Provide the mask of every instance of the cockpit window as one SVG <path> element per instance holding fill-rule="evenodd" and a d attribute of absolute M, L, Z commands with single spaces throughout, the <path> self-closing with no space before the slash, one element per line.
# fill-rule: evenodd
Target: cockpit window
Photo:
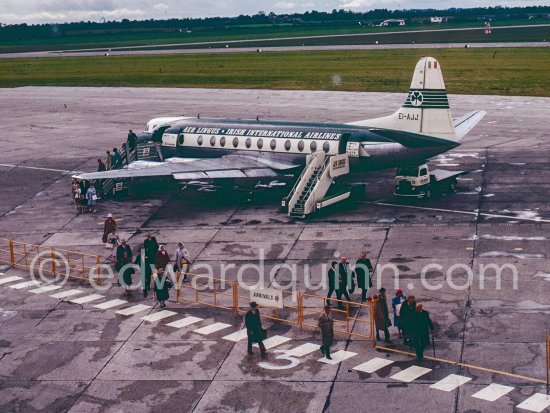
<path fill-rule="evenodd" d="M 400 168 L 398 172 L 398 175 L 405 176 L 418 176 L 418 168 L 416 167 L 402 167 L 404 168 Z"/>

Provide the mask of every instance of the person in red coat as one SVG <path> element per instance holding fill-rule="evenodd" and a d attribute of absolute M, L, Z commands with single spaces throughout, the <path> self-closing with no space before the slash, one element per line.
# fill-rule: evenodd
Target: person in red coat
<path fill-rule="evenodd" d="M 163 245 L 161 245 L 158 250 L 155 259 L 155 266 L 157 270 L 159 273 L 163 273 L 170 260 L 169 256 L 165 249 Z"/>

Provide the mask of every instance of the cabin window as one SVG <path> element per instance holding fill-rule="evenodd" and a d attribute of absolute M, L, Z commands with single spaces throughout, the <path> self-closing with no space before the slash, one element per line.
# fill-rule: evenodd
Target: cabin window
<path fill-rule="evenodd" d="M 310 150 L 311 152 L 315 152 L 317 149 L 317 143 L 316 141 L 312 141 L 310 145 Z"/>
<path fill-rule="evenodd" d="M 304 149 L 304 142 L 301 140 L 299 141 L 297 146 L 299 151 L 302 152 Z"/>
<path fill-rule="evenodd" d="M 270 143 L 270 147 L 273 151 L 274 149 L 275 151 L 277 143 L 275 139 L 272 139 Z"/>
<path fill-rule="evenodd" d="M 289 140 L 287 140 L 284 145 L 285 150 L 288 151 L 291 149 L 291 141 Z"/>
<path fill-rule="evenodd" d="M 180 134 L 178 137 L 178 144 L 179 146 L 183 146 L 184 142 L 184 134 Z"/>
<path fill-rule="evenodd" d="M 257 145 L 258 149 L 262 149 L 263 147 L 263 140 L 261 137 L 259 140 L 258 138 Z"/>
<path fill-rule="evenodd" d="M 210 140 L 210 144 L 211 146 L 215 146 L 216 142 L 216 137 L 214 136 L 212 136 Z"/>
<path fill-rule="evenodd" d="M 203 143 L 203 137 L 201 134 L 197 139 L 197 143 L 200 147 Z"/>
<path fill-rule="evenodd" d="M 252 143 L 251 140 L 251 138 L 247 138 L 245 142 L 245 144 L 246 148 L 250 148 Z"/>
<path fill-rule="evenodd" d="M 330 149 L 330 146 L 329 142 L 324 142 L 323 147 L 323 151 L 326 153 L 328 153 Z"/>
<path fill-rule="evenodd" d="M 239 139 L 236 137 L 235 136 L 232 143 L 234 148 L 237 148 L 239 144 Z"/>
<path fill-rule="evenodd" d="M 226 142 L 226 138 L 225 137 L 221 137 L 220 140 L 220 145 L 221 147 L 225 147 Z"/>
<path fill-rule="evenodd" d="M 426 176 L 427 174 L 427 170 L 426 168 L 422 168 L 420 171 L 420 176 Z"/>

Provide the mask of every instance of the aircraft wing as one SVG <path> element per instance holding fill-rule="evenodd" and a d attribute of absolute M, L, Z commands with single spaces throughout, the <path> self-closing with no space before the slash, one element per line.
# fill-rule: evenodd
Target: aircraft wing
<path fill-rule="evenodd" d="M 453 121 L 454 130 L 456 135 L 459 140 L 468 133 L 487 113 L 484 111 L 473 111 Z"/>
<path fill-rule="evenodd" d="M 171 158 L 163 162 L 135 161 L 125 168 L 101 172 L 83 173 L 74 177 L 81 180 L 112 179 L 117 179 L 139 177 L 172 177 L 177 180 L 183 181 L 203 179 L 240 178 L 274 177 L 286 173 L 290 170 L 299 166 L 297 164 L 275 160 L 269 158 L 240 155 L 229 155 L 219 158 L 202 158 L 198 159 L 182 158 Z"/>

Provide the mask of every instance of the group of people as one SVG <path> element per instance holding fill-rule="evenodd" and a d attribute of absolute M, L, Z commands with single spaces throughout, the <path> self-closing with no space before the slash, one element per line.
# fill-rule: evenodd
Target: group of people
<path fill-rule="evenodd" d="M 327 295 L 326 304 L 331 305 L 330 299 L 335 291 L 338 309 L 344 309 L 344 303 L 340 300 L 344 299 L 351 302 L 350 294 L 354 293 L 356 287 L 361 289 L 361 303 L 366 302 L 368 289 L 372 287 L 372 277 L 374 270 L 370 260 L 367 255 L 364 251 L 357 260 L 353 269 L 345 256 L 341 257 L 340 264 L 336 261 L 331 261 L 331 267 L 328 272 L 329 291 Z"/>
<path fill-rule="evenodd" d="M 119 280 L 129 296 L 132 292 L 133 277 L 135 273 L 135 269 L 127 264 L 136 264 L 141 269 L 140 274 L 142 286 L 143 296 L 147 297 L 151 289 L 151 282 L 153 282 L 153 288 L 155 296 L 161 307 L 166 307 L 166 302 L 169 297 L 169 290 L 173 284 L 166 269 L 171 263 L 170 257 L 164 246 L 159 244 L 155 236 L 150 233 L 147 234 L 139 253 L 134 259 L 131 247 L 127 244 L 127 240 L 118 236 L 117 224 L 112 214 L 108 214 L 104 224 L 102 241 L 106 247 L 113 250 L 111 258 L 114 262 L 115 270 L 119 272 Z M 175 259 L 173 265 L 174 273 L 183 274 L 182 282 L 187 282 L 191 260 L 190 253 L 180 241 L 174 255 Z"/>
<path fill-rule="evenodd" d="M 98 192 L 93 181 L 92 182 L 84 181 L 78 181 L 77 179 L 73 179 L 71 185 L 71 195 L 74 206 L 77 211 L 82 213 L 87 212 L 97 212 L 96 208 L 98 196 Z"/>

